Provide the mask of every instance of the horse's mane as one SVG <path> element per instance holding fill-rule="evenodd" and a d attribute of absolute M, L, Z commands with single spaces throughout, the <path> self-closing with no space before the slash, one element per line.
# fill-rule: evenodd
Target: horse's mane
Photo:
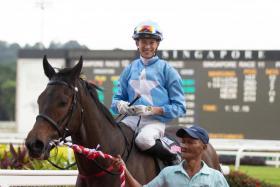
<path fill-rule="evenodd" d="M 96 85 L 80 78 L 79 79 L 79 80 L 86 92 L 86 94 L 90 94 L 91 97 L 96 104 L 98 108 L 105 116 L 108 121 L 113 125 L 115 124 L 115 121 L 109 110 L 107 109 L 103 103 L 101 103 L 98 97 L 97 89 L 99 90 L 103 90 Z M 66 81 L 69 83 L 72 81 L 68 80 L 67 80 L 67 76 L 71 70 L 71 68 L 65 68 L 63 69 L 58 69 L 58 73 L 56 75 L 56 79 L 66 79 L 65 81 Z"/>
<path fill-rule="evenodd" d="M 97 106 L 100 110 L 105 116 L 109 122 L 113 125 L 116 123 L 113 117 L 110 112 L 105 106 L 103 103 L 102 104 L 98 98 L 98 95 L 96 89 L 101 90 L 98 86 L 94 84 L 89 82 L 82 79 L 80 79 L 82 83 L 82 84 L 86 91 L 88 91 L 88 92 L 92 98 L 95 102 Z"/>

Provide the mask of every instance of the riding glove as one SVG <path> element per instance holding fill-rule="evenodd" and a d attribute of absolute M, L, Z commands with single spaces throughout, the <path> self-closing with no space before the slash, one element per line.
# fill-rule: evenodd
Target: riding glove
<path fill-rule="evenodd" d="M 134 113 L 134 115 L 143 116 L 152 115 L 154 114 L 151 106 L 139 105 L 134 105 L 132 106 L 131 106 L 129 110 L 132 110 Z"/>
<path fill-rule="evenodd" d="M 122 100 L 118 102 L 117 107 L 120 114 L 133 115 L 137 115 L 134 110 L 130 107 L 128 105 L 130 104 L 127 102 Z"/>

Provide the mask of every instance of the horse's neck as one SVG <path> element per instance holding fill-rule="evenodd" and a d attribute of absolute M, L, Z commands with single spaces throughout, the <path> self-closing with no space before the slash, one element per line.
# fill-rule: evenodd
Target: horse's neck
<path fill-rule="evenodd" d="M 92 102 L 85 102 L 81 104 L 84 108 L 84 119 L 80 129 L 78 139 L 74 137 L 74 141 L 76 139 L 77 143 L 79 143 L 84 146 L 95 147 L 99 144 L 101 146 L 101 150 L 103 150 L 107 152 L 112 152 L 113 149 L 115 153 L 116 152 L 121 152 L 124 146 L 124 138 L 118 128 L 112 125 L 106 117 L 104 113 L 98 109 L 99 108 L 95 105 L 94 101 L 90 100 Z"/>

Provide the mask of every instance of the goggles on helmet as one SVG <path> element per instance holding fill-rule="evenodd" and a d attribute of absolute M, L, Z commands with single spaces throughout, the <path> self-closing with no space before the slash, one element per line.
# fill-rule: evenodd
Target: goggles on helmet
<path fill-rule="evenodd" d="M 152 22 L 145 22 L 147 23 L 142 23 L 137 26 L 134 30 L 133 36 L 132 36 L 134 40 L 137 40 L 143 38 L 152 38 L 157 40 L 160 41 L 163 39 L 162 33 L 157 24 Z"/>

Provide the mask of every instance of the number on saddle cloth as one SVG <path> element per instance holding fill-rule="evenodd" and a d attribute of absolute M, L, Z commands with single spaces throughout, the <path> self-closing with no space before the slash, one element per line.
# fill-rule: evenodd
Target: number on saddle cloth
<path fill-rule="evenodd" d="M 181 152 L 181 148 L 179 142 L 178 142 L 170 137 L 166 136 L 163 137 L 159 140 L 161 141 L 163 146 L 171 152 L 173 153 L 180 154 Z"/>

